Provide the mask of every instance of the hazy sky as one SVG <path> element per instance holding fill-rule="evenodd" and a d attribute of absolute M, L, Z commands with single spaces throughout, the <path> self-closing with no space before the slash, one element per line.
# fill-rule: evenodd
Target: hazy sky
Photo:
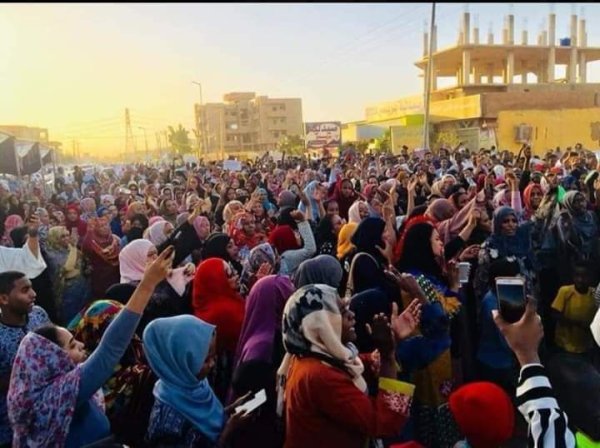
<path fill-rule="evenodd" d="M 122 147 L 124 142 L 124 108 L 130 107 L 135 135 L 142 136 L 141 125 L 147 129 L 150 147 L 156 146 L 155 131 L 180 122 L 190 129 L 193 125 L 193 103 L 198 101 L 198 87 L 190 81 L 202 81 L 205 102 L 221 101 L 223 94 L 232 91 L 253 91 L 265 95 L 303 98 L 304 121 L 337 120 L 346 121 L 362 119 L 367 105 L 421 93 L 422 82 L 413 62 L 421 57 L 424 22 L 430 18 L 430 4 L 169 4 L 0 4 L 0 124 L 21 124 L 49 128 L 51 139 L 63 140 L 69 148 L 71 138 L 79 138 L 83 150 Z M 516 39 L 520 40 L 521 30 L 527 16 L 530 42 L 534 41 L 550 9 L 549 4 L 470 4 L 472 22 L 477 15 L 482 37 L 486 35 L 491 20 L 497 43 L 501 37 L 502 18 L 511 8 L 515 15 Z M 557 38 L 568 35 L 568 15 L 583 10 L 587 19 L 588 45 L 600 45 L 600 29 L 593 25 L 600 21 L 600 5 L 577 3 L 576 8 L 564 3 L 554 5 L 557 16 Z M 467 6 L 466 2 L 437 5 L 438 48 L 450 46 L 457 41 L 459 16 Z M 589 65 L 589 82 L 600 82 L 600 64 Z"/>

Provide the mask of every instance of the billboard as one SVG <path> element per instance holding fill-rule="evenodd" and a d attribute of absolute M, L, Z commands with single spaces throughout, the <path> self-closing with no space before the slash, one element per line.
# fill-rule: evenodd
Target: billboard
<path fill-rule="evenodd" d="M 315 122 L 311 123 L 305 123 L 306 129 L 306 135 L 305 140 L 307 149 L 312 150 L 324 149 L 331 150 L 337 150 L 341 144 L 341 122 Z"/>

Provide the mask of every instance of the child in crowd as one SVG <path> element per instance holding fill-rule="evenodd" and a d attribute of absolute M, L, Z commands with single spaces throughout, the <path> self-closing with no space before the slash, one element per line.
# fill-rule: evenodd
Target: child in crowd
<path fill-rule="evenodd" d="M 573 284 L 561 287 L 558 292 L 552 304 L 553 313 L 557 323 L 555 338 L 556 347 L 560 350 L 575 354 L 588 353 L 593 347 L 593 341 L 590 329 L 590 325 L 594 317 L 597 307 L 594 298 L 592 267 L 589 263 L 583 262 L 574 263 L 573 272 Z"/>

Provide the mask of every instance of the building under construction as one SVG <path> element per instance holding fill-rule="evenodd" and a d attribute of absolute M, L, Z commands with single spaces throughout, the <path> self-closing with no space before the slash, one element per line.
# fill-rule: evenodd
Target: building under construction
<path fill-rule="evenodd" d="M 542 153 L 551 148 L 573 146 L 578 142 L 591 149 L 598 149 L 600 137 L 600 83 L 587 83 L 587 63 L 600 60 L 600 47 L 588 46 L 585 19 L 574 14 L 570 15 L 570 37 L 560 38 L 556 34 L 556 13 L 549 13 L 547 26 L 531 44 L 526 28 L 516 40 L 513 14 L 506 15 L 501 39 L 497 43 L 490 29 L 486 36 L 481 36 L 478 25 L 472 26 L 470 13 L 466 12 L 462 15 L 457 44 L 445 49 L 437 49 L 437 31 L 434 26 L 432 37 L 426 32 L 423 37 L 424 47 L 422 59 L 415 63 L 425 74 L 429 60 L 429 42 L 431 42 L 430 111 L 430 146 L 437 147 L 443 143 L 450 145 L 460 141 L 471 149 L 495 146 L 504 149 L 516 150 L 525 142 L 530 142 L 536 153 Z M 350 124 L 356 128 L 370 126 L 391 127 L 393 148 L 397 150 L 403 145 L 420 148 L 423 144 L 424 106 L 423 95 L 397 100 L 366 108 L 366 121 Z M 453 87 L 439 88 L 440 80 L 450 81 Z M 561 79 L 555 78 L 562 65 L 566 76 Z"/>

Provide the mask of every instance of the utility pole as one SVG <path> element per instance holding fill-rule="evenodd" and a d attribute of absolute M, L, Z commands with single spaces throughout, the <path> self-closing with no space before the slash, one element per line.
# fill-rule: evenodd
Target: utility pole
<path fill-rule="evenodd" d="M 143 130 L 144 134 L 145 145 L 146 157 L 146 163 L 149 163 L 149 152 L 147 136 L 146 129 L 145 127 L 138 126 L 138 130 L 139 129 Z"/>
<path fill-rule="evenodd" d="M 199 89 L 199 98 L 200 102 L 198 108 L 196 120 L 197 131 L 201 134 L 202 149 L 201 153 L 206 154 L 208 151 L 208 138 L 206 130 L 206 117 L 205 110 L 203 102 L 202 87 L 201 83 L 196 81 L 192 81 L 193 84 L 198 85 Z M 198 157 L 200 160 L 200 153 Z M 200 140 L 198 143 L 200 144 Z"/>
<path fill-rule="evenodd" d="M 125 123 L 126 133 L 125 140 L 126 138 L 125 145 L 125 149 L 124 160 L 128 154 L 133 153 L 133 159 L 135 159 L 136 153 L 136 146 L 132 131 L 131 124 L 129 109 L 127 107 L 125 110 Z"/>
<path fill-rule="evenodd" d="M 434 1 L 432 4 L 429 36 L 428 53 L 428 58 L 425 76 L 424 115 L 423 144 L 423 149 L 429 149 L 429 132 L 430 110 L 431 81 L 432 73 L 432 60 L 433 44 L 435 25 L 435 11 L 436 5 Z"/>

